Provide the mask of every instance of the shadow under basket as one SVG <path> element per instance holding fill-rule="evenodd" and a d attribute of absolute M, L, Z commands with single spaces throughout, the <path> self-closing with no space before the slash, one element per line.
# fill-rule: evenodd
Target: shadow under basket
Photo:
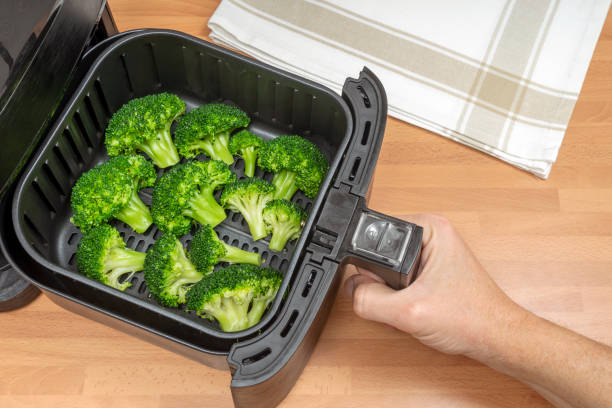
<path fill-rule="evenodd" d="M 19 181 L 10 212 L 19 250 L 9 248 L 17 243 L 3 232 L 3 247 L 21 273 L 64 307 L 156 343 L 217 368 L 231 367 L 233 399 L 238 406 L 273 406 L 285 396 L 301 372 L 323 326 L 340 280 L 338 272 L 345 262 L 380 266 L 380 271 L 404 272 L 404 282 L 417 261 L 403 262 L 417 257 L 420 246 L 418 227 L 372 211 L 365 206 L 365 199 L 384 132 L 386 109 L 384 90 L 375 76 L 365 69 L 358 80 L 348 79 L 342 97 L 320 85 L 182 33 L 164 30 L 142 30 L 123 36 L 100 53 Z M 187 110 L 210 102 L 222 102 L 242 108 L 252 119 L 249 130 L 267 140 L 286 134 L 297 134 L 315 143 L 332 165 L 317 197 L 312 201 L 299 192 L 292 199 L 310 214 L 300 238 L 288 244 L 283 252 L 269 251 L 267 238 L 253 243 L 242 215 L 228 211 L 228 217 L 216 229 L 220 238 L 230 245 L 261 254 L 265 266 L 276 268 L 285 275 L 278 295 L 258 324 L 244 331 L 224 334 L 215 323 L 182 308 L 164 308 L 152 299 L 141 272 L 131 277 L 131 286 L 124 293 L 82 276 L 76 269 L 75 253 L 82 234 L 71 222 L 70 192 L 81 174 L 107 159 L 103 134 L 112 114 L 132 98 L 160 92 L 175 93 L 187 103 Z M 130 248 L 145 252 L 161 234 L 154 225 L 144 234 L 136 234 L 122 222 L 112 221 Z M 391 248 L 360 241 L 377 224 L 383 237 L 396 239 Z M 244 176 L 244 162 L 239 158 L 231 167 L 240 179 Z M 144 203 L 150 205 L 151 188 L 140 191 Z M 257 168 L 256 176 L 271 181 L 272 175 Z M 180 239 L 188 247 L 193 234 L 187 234 Z"/>

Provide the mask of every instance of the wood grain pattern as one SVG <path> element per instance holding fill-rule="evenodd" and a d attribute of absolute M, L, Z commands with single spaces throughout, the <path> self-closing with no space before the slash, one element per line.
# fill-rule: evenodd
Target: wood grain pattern
<path fill-rule="evenodd" d="M 374 182 L 370 207 L 399 217 L 414 212 L 436 212 L 448 215 L 497 282 L 520 304 L 542 316 L 605 343 L 612 345 L 612 137 L 612 16 L 604 28 L 556 164 L 548 181 L 543 181 L 488 156 L 431 133 L 390 118 Z M 43 296 L 22 310 L 0 314 L 0 407 L 160 407 L 231 407 L 228 371 L 219 372 L 60 309 Z M 443 355 L 426 347 L 404 334 L 355 317 L 348 299 L 340 294 L 311 360 L 282 407 L 549 407 L 543 399 L 523 384 L 464 357 Z M 148 1 L 108 0 L 120 30 L 148 27 L 172 28 L 206 39 L 208 34 L 206 22 L 219 0 L 154 0 Z"/>

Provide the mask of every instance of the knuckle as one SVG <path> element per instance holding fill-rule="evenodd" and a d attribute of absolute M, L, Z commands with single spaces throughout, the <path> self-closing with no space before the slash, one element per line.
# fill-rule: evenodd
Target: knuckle
<path fill-rule="evenodd" d="M 452 224 L 449 219 L 442 215 L 434 214 L 430 217 L 432 217 L 432 223 L 436 229 L 441 231 L 448 232 L 453 230 L 453 228 Z"/>

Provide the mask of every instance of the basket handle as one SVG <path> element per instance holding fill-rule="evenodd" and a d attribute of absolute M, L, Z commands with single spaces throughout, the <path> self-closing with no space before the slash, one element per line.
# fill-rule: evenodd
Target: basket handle
<path fill-rule="evenodd" d="M 354 132 L 332 189 L 330 189 L 322 212 L 317 222 L 313 239 L 338 262 L 349 263 L 368 269 L 382 277 L 388 285 L 396 289 L 404 288 L 414 280 L 418 268 L 423 231 L 420 226 L 369 209 L 366 204 L 375 167 L 383 140 L 386 122 L 387 102 L 384 88 L 379 79 L 365 66 L 357 79 L 348 78 L 344 84 L 342 96 L 352 111 Z"/>

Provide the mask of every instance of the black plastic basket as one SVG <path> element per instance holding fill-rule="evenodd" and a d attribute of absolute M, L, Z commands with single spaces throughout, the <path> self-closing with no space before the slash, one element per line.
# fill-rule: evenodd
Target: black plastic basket
<path fill-rule="evenodd" d="M 383 137 L 386 114 L 385 92 L 375 76 L 365 69 L 358 80 L 347 80 L 342 98 L 325 87 L 184 34 L 165 30 L 142 30 L 118 39 L 100 54 L 16 186 L 11 216 L 18 245 L 8 230 L 3 232 L 2 245 L 11 263 L 62 306 L 129 331 L 212 366 L 226 368 L 225 357 L 233 372 L 232 387 L 235 405 L 271 407 L 281 400 L 297 379 L 310 354 L 329 311 L 339 280 L 339 270 L 345 261 L 364 266 L 382 275 L 392 287 L 406 287 L 415 276 L 422 231 L 418 226 L 366 209 L 365 198 Z M 81 234 L 70 222 L 69 195 L 74 182 L 85 171 L 106 159 L 103 137 L 110 116 L 131 98 L 164 91 L 175 93 L 187 102 L 188 108 L 215 101 L 237 105 L 253 118 L 249 129 L 267 140 L 282 134 L 298 134 L 317 144 L 332 165 L 315 201 L 298 192 L 293 199 L 310 213 L 301 238 L 281 253 L 268 251 L 266 240 L 253 242 L 241 214 L 231 213 L 217 228 L 220 237 L 229 244 L 260 253 L 266 264 L 286 274 L 277 297 L 259 324 L 238 333 L 224 333 L 212 322 L 181 309 L 163 308 L 151 299 L 141 274 L 134 275 L 131 287 L 123 293 L 86 278 L 76 271 L 74 256 Z M 120 222 L 115 223 L 130 248 L 146 251 L 160 234 L 154 226 L 144 235 L 136 234 Z M 232 167 L 238 176 L 243 177 L 243 162 L 239 159 Z M 272 175 L 257 169 L 256 176 L 270 179 Z M 141 193 L 144 202 L 149 204 L 150 192 Z M 191 234 L 182 239 L 187 245 Z"/>

